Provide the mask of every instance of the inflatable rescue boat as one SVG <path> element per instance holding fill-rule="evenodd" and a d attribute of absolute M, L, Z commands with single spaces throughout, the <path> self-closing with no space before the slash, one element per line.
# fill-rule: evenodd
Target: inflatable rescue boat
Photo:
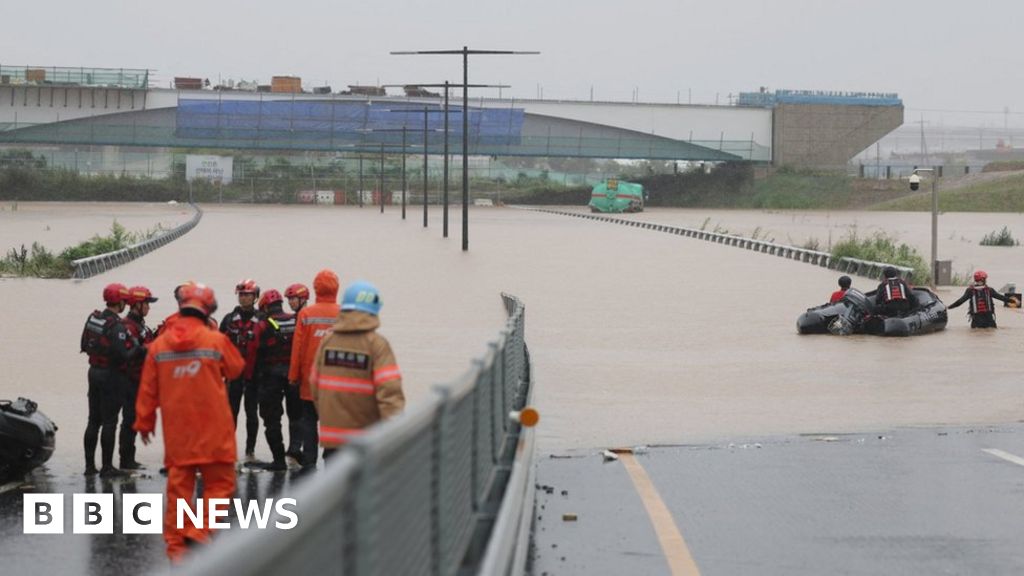
<path fill-rule="evenodd" d="M 47 417 L 38 411 L 36 403 L 23 397 L 15 401 L 0 400 L 0 484 L 20 480 L 31 470 L 47 461 L 51 456 L 55 447 L 55 434 L 58 427 Z"/>
<path fill-rule="evenodd" d="M 943 330 L 948 322 L 947 308 L 934 292 L 927 288 L 915 287 L 912 291 L 916 305 L 904 315 L 889 317 L 877 313 L 874 302 L 875 290 L 865 293 L 852 288 L 847 291 L 842 299 L 836 303 L 826 304 L 809 309 L 797 319 L 797 329 L 800 334 L 828 333 L 842 335 L 861 333 L 888 336 L 905 336 L 928 333 Z"/>

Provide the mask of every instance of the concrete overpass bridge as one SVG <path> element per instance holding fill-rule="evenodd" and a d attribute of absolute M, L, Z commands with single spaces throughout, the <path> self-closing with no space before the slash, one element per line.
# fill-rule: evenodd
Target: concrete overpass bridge
<path fill-rule="evenodd" d="M 444 140 L 440 98 L 203 90 L 175 90 L 149 87 L 145 70 L 77 72 L 81 69 L 52 69 L 49 82 L 43 74 L 6 75 L 0 85 L 0 143 L 20 145 L 40 144 L 354 152 L 404 149 L 414 153 L 441 154 Z M 735 106 L 484 98 L 471 98 L 469 114 L 470 155 L 610 158 L 709 161 L 738 161 L 836 168 L 903 123 L 903 103 L 893 94 L 851 94 L 782 91 L 743 94 Z M 462 118 L 460 106 L 452 106 L 449 118 L 449 144 L 453 151 L 461 150 Z"/>

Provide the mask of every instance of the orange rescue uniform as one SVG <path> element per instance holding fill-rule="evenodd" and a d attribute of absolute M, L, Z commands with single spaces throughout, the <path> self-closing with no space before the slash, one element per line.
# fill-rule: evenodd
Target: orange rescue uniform
<path fill-rule="evenodd" d="M 225 380 L 238 378 L 244 367 L 244 361 L 235 347 L 224 335 L 213 329 L 203 320 L 192 316 L 181 316 L 166 324 L 165 332 L 151 344 L 144 365 L 136 406 L 137 415 L 134 430 L 144 434 L 154 433 L 156 423 L 156 409 L 160 408 L 165 450 L 165 465 L 168 471 L 164 532 L 168 556 L 176 562 L 186 550 L 186 538 L 201 542 L 208 541 L 210 524 L 204 521 L 202 529 L 193 528 L 186 515 L 183 530 L 176 527 L 177 500 L 183 499 L 191 504 L 195 487 L 195 472 L 202 472 L 204 487 L 203 499 L 232 497 L 235 487 L 236 440 L 231 409 L 228 401 Z"/>
<path fill-rule="evenodd" d="M 321 272 L 314 281 L 314 287 L 316 294 L 316 302 L 301 309 L 297 316 L 291 354 L 288 378 L 289 382 L 298 382 L 300 387 L 300 398 L 307 401 L 313 401 L 309 381 L 312 365 L 316 359 L 316 353 L 321 341 L 331 330 L 337 320 L 340 308 L 337 302 L 338 285 L 336 276 Z"/>

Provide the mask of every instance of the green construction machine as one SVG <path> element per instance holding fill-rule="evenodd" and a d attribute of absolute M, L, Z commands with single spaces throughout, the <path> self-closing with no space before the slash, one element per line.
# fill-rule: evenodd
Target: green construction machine
<path fill-rule="evenodd" d="M 592 212 L 614 213 L 631 212 L 639 212 L 643 210 L 645 198 L 644 190 L 641 184 L 626 182 L 615 179 L 610 179 L 594 186 L 589 206 Z"/>

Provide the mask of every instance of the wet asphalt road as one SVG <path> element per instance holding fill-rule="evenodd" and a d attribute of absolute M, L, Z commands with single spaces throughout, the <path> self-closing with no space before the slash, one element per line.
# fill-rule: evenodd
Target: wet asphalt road
<path fill-rule="evenodd" d="M 1024 459 L 1013 462 L 985 450 L 1000 450 L 1003 456 L 1024 458 L 1024 424 L 1006 426 L 971 428 L 907 428 L 859 434 L 790 436 L 736 440 L 692 446 L 652 447 L 636 456 L 657 489 L 682 534 L 701 575 L 940 574 L 1024 574 Z M 671 574 L 670 568 L 636 489 L 620 461 L 604 461 L 599 452 L 545 455 L 538 460 L 533 574 L 550 576 L 569 574 Z M 565 520 L 564 514 L 576 514 L 576 521 Z"/>

